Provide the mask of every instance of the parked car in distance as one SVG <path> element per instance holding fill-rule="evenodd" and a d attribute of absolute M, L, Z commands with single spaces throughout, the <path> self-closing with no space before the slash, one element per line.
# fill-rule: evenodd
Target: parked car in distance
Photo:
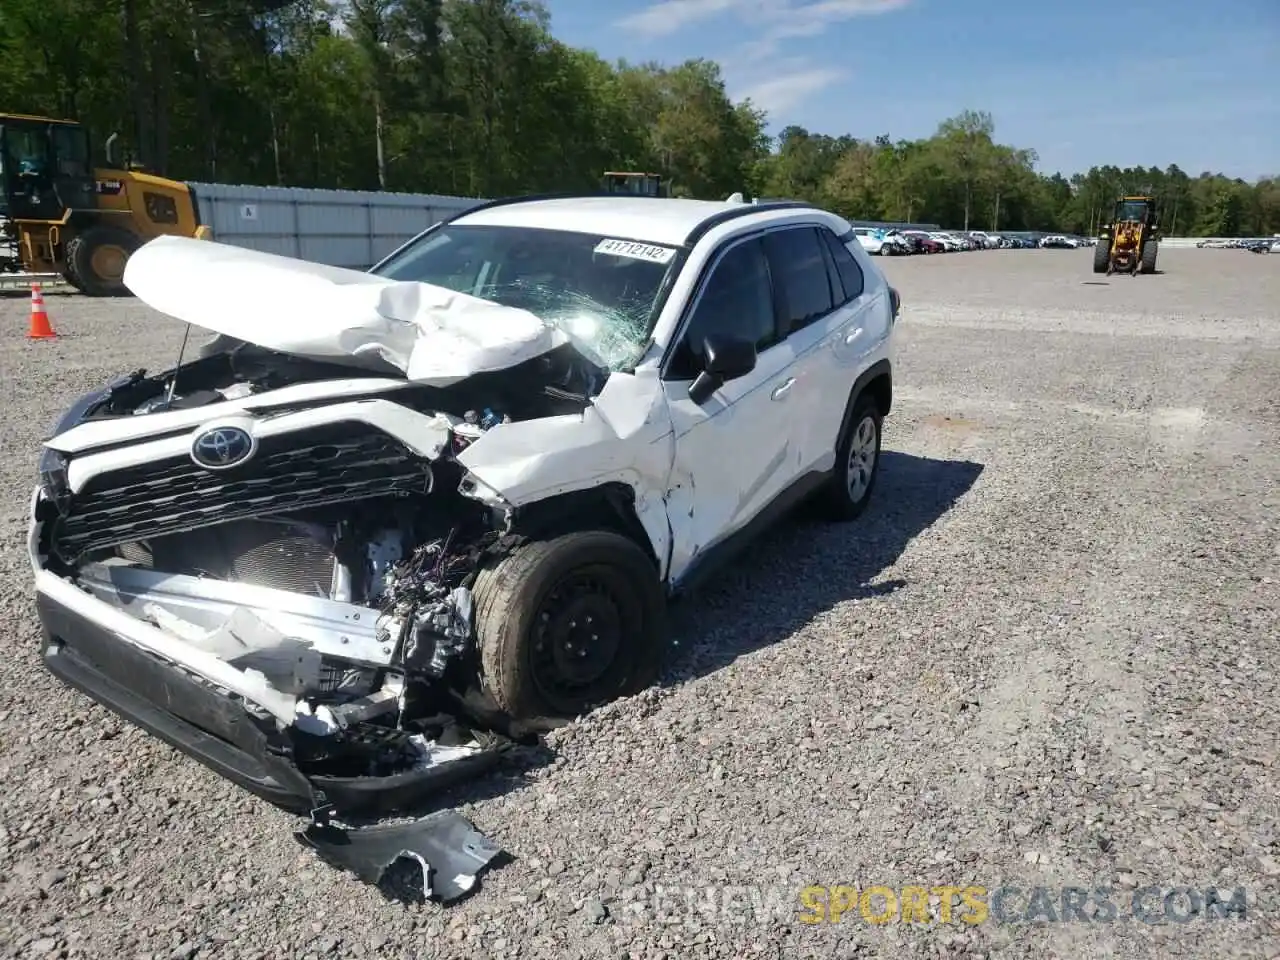
<path fill-rule="evenodd" d="M 893 256 L 908 255 L 916 252 L 914 245 L 897 229 L 885 231 L 882 237 L 881 255 Z"/>
<path fill-rule="evenodd" d="M 869 254 L 878 255 L 882 253 L 883 239 L 881 232 L 873 228 L 861 227 L 854 227 L 853 232 L 863 249 Z"/>
<path fill-rule="evenodd" d="M 918 246 L 918 252 L 930 254 L 944 252 L 946 248 L 943 243 L 924 231 L 903 231 L 903 235 L 913 241 Z"/>

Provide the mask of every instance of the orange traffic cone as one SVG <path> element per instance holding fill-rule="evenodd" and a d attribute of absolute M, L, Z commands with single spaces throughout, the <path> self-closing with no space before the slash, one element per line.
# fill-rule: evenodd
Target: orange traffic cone
<path fill-rule="evenodd" d="M 31 314 L 29 334 L 29 339 L 39 339 L 56 338 L 56 334 L 51 325 L 50 320 L 45 308 L 42 292 L 39 284 L 33 284 L 31 296 Z"/>

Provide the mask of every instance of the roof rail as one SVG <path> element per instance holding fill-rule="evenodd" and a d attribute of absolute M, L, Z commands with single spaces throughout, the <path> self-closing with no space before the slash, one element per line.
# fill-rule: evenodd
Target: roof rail
<path fill-rule="evenodd" d="M 712 229 L 734 219 L 758 213 L 765 209 L 819 209 L 813 204 L 801 201 L 781 200 L 755 200 L 715 214 L 702 221 L 685 237 L 685 246 L 692 246 Z"/>
<path fill-rule="evenodd" d="M 762 208 L 775 209 L 818 209 L 814 204 L 804 201 L 781 198 L 756 198 L 749 202 L 743 202 L 734 208 L 715 214 L 703 221 L 688 234 L 685 240 L 686 246 L 691 246 L 713 228 L 733 219 L 759 212 Z M 569 192 L 506 197 L 492 200 L 454 214 L 442 221 L 441 226 L 473 212 L 516 203 L 558 199 L 576 199 L 619 196 L 605 191 Z M 643 199 L 657 200 L 670 198 L 652 197 L 645 195 L 621 195 L 629 198 L 633 196 Z"/>

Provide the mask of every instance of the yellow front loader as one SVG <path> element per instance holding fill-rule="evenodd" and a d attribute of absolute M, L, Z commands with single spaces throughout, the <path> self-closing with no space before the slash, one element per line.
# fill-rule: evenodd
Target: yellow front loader
<path fill-rule="evenodd" d="M 660 174 L 641 172 L 624 172 L 608 171 L 603 174 L 601 185 L 603 192 L 611 194 L 658 197 L 669 195 L 669 185 Z"/>
<path fill-rule="evenodd" d="M 108 141 L 105 168 L 93 165 L 88 132 L 76 121 L 0 113 L 0 273 L 23 271 L 36 274 L 58 274 L 79 291 L 96 297 L 127 294 L 122 281 L 125 264 L 133 251 L 155 236 L 172 235 L 209 238 L 209 229 L 200 225 L 196 200 L 188 185 L 146 173 L 131 165 L 115 166 Z"/>
<path fill-rule="evenodd" d="M 1111 223 L 1103 229 L 1094 249 L 1093 272 L 1109 275 L 1117 271 L 1149 274 L 1155 272 L 1158 249 L 1158 223 L 1155 197 L 1146 196 L 1126 196 L 1117 201 Z"/>

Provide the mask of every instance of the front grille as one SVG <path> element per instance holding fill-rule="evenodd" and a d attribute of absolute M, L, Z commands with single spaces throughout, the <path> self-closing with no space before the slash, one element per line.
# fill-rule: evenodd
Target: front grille
<path fill-rule="evenodd" d="M 51 547 L 64 562 L 73 563 L 89 551 L 193 530 L 234 520 L 363 500 L 428 492 L 431 468 L 396 440 L 361 423 L 344 423 L 263 439 L 256 457 L 235 471 L 208 472 L 186 457 L 169 459 L 93 478 L 71 501 L 65 514 L 55 522 Z"/>

